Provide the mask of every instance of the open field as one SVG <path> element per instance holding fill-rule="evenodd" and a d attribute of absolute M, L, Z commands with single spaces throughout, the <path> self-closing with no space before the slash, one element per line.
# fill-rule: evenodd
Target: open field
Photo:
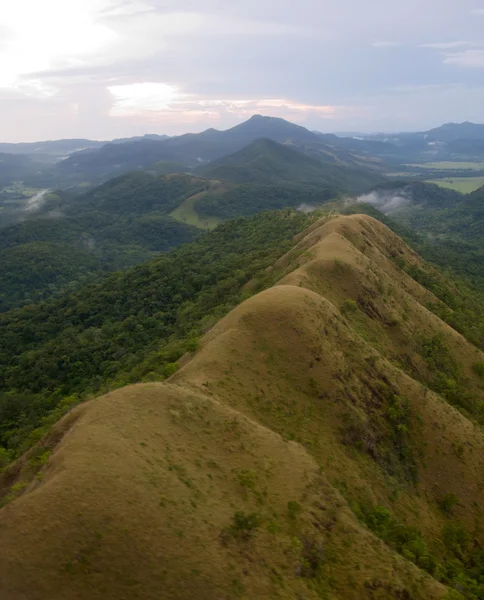
<path fill-rule="evenodd" d="M 196 202 L 208 192 L 202 192 L 193 196 L 192 196 L 187 199 L 169 215 L 178 221 L 203 229 L 212 229 L 218 225 L 221 221 L 215 217 L 200 217 L 197 213 L 195 209 Z"/>
<path fill-rule="evenodd" d="M 16 182 L 0 190 L 0 194 L 9 195 L 15 195 L 19 197 L 24 196 L 22 197 L 29 198 L 33 196 L 41 190 L 38 188 L 33 188 L 25 185 L 21 182 Z"/>
<path fill-rule="evenodd" d="M 466 170 L 479 171 L 484 170 L 484 162 L 461 162 L 444 161 L 440 162 L 433 162 L 417 164 L 410 164 L 404 165 L 410 167 L 415 167 L 421 169 L 444 170 Z"/>
<path fill-rule="evenodd" d="M 412 172 L 393 172 L 391 173 L 385 173 L 385 176 L 393 178 L 414 178 L 419 175 L 422 175 L 422 173 Z"/>
<path fill-rule="evenodd" d="M 453 177 L 451 178 L 447 178 L 431 180 L 427 180 L 426 182 L 435 184 L 445 188 L 452 189 L 464 194 L 468 194 L 476 190 L 484 185 L 484 177 Z"/>

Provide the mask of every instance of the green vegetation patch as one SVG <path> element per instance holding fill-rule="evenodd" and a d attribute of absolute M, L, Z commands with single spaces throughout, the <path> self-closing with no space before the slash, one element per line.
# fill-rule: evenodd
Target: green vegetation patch
<path fill-rule="evenodd" d="M 192 196 L 181 203 L 180 206 L 170 213 L 171 217 L 181 222 L 203 229 L 212 229 L 218 225 L 221 221 L 219 218 L 207 215 L 203 216 L 199 215 L 196 209 L 198 201 L 207 194 L 203 192 Z"/>
<path fill-rule="evenodd" d="M 352 506 L 357 517 L 366 524 L 369 529 L 403 556 L 440 581 L 451 588 L 459 590 L 461 597 L 471 600 L 481 600 L 484 596 L 484 550 L 473 541 L 472 537 L 461 523 L 457 520 L 449 521 L 443 526 L 442 536 L 443 544 L 438 553 L 430 549 L 417 528 L 410 527 L 398 521 L 386 507 L 360 503 Z"/>
<path fill-rule="evenodd" d="M 447 161 L 442 161 L 440 162 L 431 162 L 419 164 L 410 164 L 405 166 L 422 168 L 426 168 L 434 170 L 453 170 L 451 171 L 460 170 L 464 170 L 479 171 L 484 170 L 484 162 L 469 162 Z"/>
<path fill-rule="evenodd" d="M 450 177 L 446 178 L 427 180 L 427 183 L 435 184 L 446 189 L 452 189 L 464 194 L 469 194 L 484 186 L 484 177 Z"/>
<path fill-rule="evenodd" d="M 250 280 L 258 280 L 252 294 L 273 284 L 279 274 L 267 272 L 267 268 L 293 245 L 293 236 L 308 226 L 314 218 L 289 211 L 261 214 L 249 219 L 240 219 L 221 225 L 195 242 L 126 272 L 114 274 L 103 280 L 44 303 L 0 314 L 0 445 L 11 455 L 20 451 L 33 431 L 41 427 L 68 395 L 83 398 L 108 389 L 107 385 L 117 387 L 142 380 L 160 380 L 173 374 L 182 355 L 197 348 L 197 338 L 248 295 L 244 287 Z"/>

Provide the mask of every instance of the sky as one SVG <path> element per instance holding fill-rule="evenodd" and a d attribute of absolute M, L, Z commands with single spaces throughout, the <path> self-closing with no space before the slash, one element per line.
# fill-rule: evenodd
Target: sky
<path fill-rule="evenodd" d="M 450 121 L 484 122 L 484 0 L 210 0 L 3 0 L 0 15 L 0 140 L 13 142 L 79 137 L 104 140 L 153 133 L 173 135 L 210 128 L 226 129 L 256 114 L 281 117 L 312 129 L 327 132 L 362 131 L 412 131 L 428 129 Z"/>

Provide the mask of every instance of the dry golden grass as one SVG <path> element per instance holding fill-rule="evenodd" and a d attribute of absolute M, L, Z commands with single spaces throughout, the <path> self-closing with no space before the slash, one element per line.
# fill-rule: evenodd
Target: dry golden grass
<path fill-rule="evenodd" d="M 200 350 L 167 382 L 132 386 L 87 403 L 60 421 L 45 444 L 54 450 L 38 478 L 29 473 L 27 456 L 4 477 L 3 491 L 22 480 L 31 483 L 0 511 L 0 598 L 11 600 L 232 599 L 441 599 L 447 589 L 393 551 L 358 522 L 348 502 L 369 501 L 390 507 L 402 522 L 419 527 L 432 549 L 445 521 L 437 502 L 452 492 L 460 498 L 454 514 L 471 528 L 475 527 L 484 490 L 484 437 L 481 429 L 425 386 L 431 375 L 414 342 L 419 335 L 441 333 L 477 395 L 482 393 L 469 366 L 484 357 L 471 345 L 423 306 L 434 297 L 389 260 L 395 255 L 414 265 L 420 260 L 398 237 L 368 216 L 323 219 L 298 240 L 297 247 L 275 265 L 287 272 L 280 284 L 244 302 L 214 327 L 202 342 Z M 381 440 L 392 439 L 392 426 L 387 417 L 393 398 L 408 398 L 412 416 L 407 441 L 413 454 L 416 482 L 410 481 L 403 459 L 389 466 L 381 456 Z M 250 537 L 229 529 L 237 512 L 257 516 L 260 522 Z M 356 450 L 347 439 L 355 422 L 365 434 L 366 451 Z M 342 314 L 340 308 L 350 299 L 358 307 Z"/>

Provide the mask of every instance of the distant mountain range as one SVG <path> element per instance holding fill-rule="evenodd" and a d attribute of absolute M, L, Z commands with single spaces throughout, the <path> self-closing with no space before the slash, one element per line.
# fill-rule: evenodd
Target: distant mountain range
<path fill-rule="evenodd" d="M 439 160 L 484 160 L 484 124 L 476 124 L 469 122 L 462 123 L 448 123 L 436 128 L 421 132 L 383 133 L 367 134 L 363 133 L 339 134 L 339 144 L 347 147 L 353 144 L 355 148 L 359 147 L 387 161 L 395 162 L 408 160 L 413 162 Z M 318 134 L 324 138 L 324 134 Z"/>
<path fill-rule="evenodd" d="M 108 142 L 81 139 L 50 141 L 24 144 L 0 144 L 0 152 L 26 157 L 22 169 L 14 169 L 2 179 L 2 167 L 0 163 L 0 184 L 6 185 L 18 179 L 37 187 L 67 187 L 80 184 L 97 184 L 130 170 L 150 169 L 157 173 L 182 172 L 194 172 L 201 166 L 236 153 L 259 139 L 266 139 L 286 145 L 323 163 L 342 167 L 382 173 L 396 171 L 403 164 L 442 160 L 484 160 L 484 125 L 469 123 L 449 123 L 425 132 L 386 134 L 357 134 L 344 136 L 315 132 L 280 118 L 255 115 L 247 121 L 224 131 L 211 129 L 195 134 L 190 133 L 173 137 L 151 134 L 130 138 L 122 138 Z"/>
<path fill-rule="evenodd" d="M 457 123 L 450 122 L 426 131 L 414 132 L 377 132 L 373 133 L 351 132 L 340 132 L 333 134 L 340 138 L 359 138 L 362 140 L 377 140 L 382 141 L 415 137 L 428 139 L 431 141 L 438 141 L 445 142 L 454 141 L 460 139 L 484 139 L 484 124 L 477 124 L 466 121 L 467 122 Z M 314 133 L 320 136 L 325 134 L 315 131 Z"/>
<path fill-rule="evenodd" d="M 88 149 L 100 148 L 109 143 L 116 144 L 134 141 L 145 140 L 165 140 L 170 136 L 153 134 L 145 134 L 147 135 L 128 138 L 121 138 L 110 141 L 99 141 L 87 139 L 68 139 L 27 143 L 0 143 L 0 153 L 31 155 L 34 157 L 37 155 L 46 155 L 56 157 L 64 157 L 75 152 L 79 152 Z"/>

